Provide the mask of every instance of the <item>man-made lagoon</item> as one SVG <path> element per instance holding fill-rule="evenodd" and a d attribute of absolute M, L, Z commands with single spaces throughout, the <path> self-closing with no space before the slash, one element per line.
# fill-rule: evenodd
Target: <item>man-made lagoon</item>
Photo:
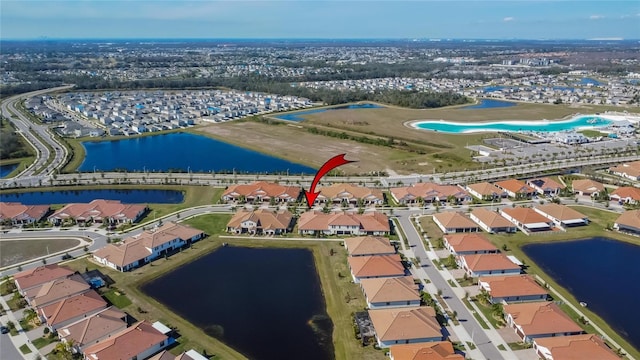
<path fill-rule="evenodd" d="M 15 163 L 17 164 L 13 164 L 1 165 L 0 168 L 0 178 L 3 178 L 7 176 L 17 168 L 19 164 Z"/>
<path fill-rule="evenodd" d="M 42 205 L 57 204 L 80 203 L 86 203 L 95 199 L 118 200 L 124 203 L 135 204 L 157 203 L 160 204 L 176 204 L 184 202 L 184 195 L 182 191 L 153 189 L 146 190 L 142 189 L 98 189 L 94 190 L 70 190 L 42 191 L 15 193 L 0 193 L 0 201 L 5 202 L 20 202 L 26 205 Z"/>
<path fill-rule="evenodd" d="M 640 297 L 640 288 L 637 284 L 637 280 L 640 276 L 640 269 L 637 265 L 637 261 L 640 257 L 640 246 L 605 238 L 598 237 L 583 240 L 535 244 L 530 244 L 523 247 L 523 251 L 552 278 L 571 293 L 579 301 L 587 303 L 588 308 L 599 315 L 616 331 L 629 341 L 635 348 L 640 348 L 640 312 L 637 308 L 637 302 Z"/>
<path fill-rule="evenodd" d="M 142 291 L 165 305 L 177 314 L 201 329 L 206 333 L 219 339 L 251 359 L 262 360 L 325 360 L 333 358 L 332 332 L 334 326 L 325 311 L 325 305 L 320 283 L 314 264 L 313 253 L 309 250 L 301 249 L 249 248 L 223 247 L 142 286 Z"/>
<path fill-rule="evenodd" d="M 384 107 L 376 104 L 364 103 L 362 104 L 354 104 L 342 106 L 328 108 L 314 109 L 305 111 L 301 111 L 279 115 L 276 115 L 275 118 L 283 120 L 292 121 L 297 122 L 305 120 L 302 116 L 307 115 L 328 111 L 350 109 L 365 109 L 380 108 Z"/>
<path fill-rule="evenodd" d="M 171 133 L 166 134 L 111 141 L 83 142 L 86 152 L 86 156 L 79 170 L 84 172 L 121 170 L 134 171 L 148 171 L 219 172 L 223 171 L 232 172 L 266 173 L 285 172 L 292 174 L 298 174 L 302 173 L 311 174 L 316 172 L 312 168 L 213 139 L 205 136 L 188 133 Z"/>

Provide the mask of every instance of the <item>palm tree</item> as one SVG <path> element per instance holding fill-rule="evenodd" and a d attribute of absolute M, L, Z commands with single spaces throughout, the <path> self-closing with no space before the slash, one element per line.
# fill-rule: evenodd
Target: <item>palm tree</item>
<path fill-rule="evenodd" d="M 56 345 L 54 349 L 55 353 L 59 356 L 59 358 L 66 360 L 72 360 L 73 358 L 73 354 L 72 349 L 74 345 L 74 342 L 71 338 L 67 341 L 61 342 Z"/>

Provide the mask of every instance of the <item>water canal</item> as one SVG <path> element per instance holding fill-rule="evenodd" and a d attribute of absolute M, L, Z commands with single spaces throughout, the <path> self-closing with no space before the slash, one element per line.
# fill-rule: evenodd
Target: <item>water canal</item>
<path fill-rule="evenodd" d="M 0 193 L 0 201 L 5 202 L 20 202 L 26 205 L 44 205 L 57 204 L 80 203 L 87 203 L 95 199 L 118 200 L 124 203 L 135 204 L 155 203 L 156 204 L 176 204 L 184 202 L 184 195 L 182 191 L 153 189 L 148 190 L 138 189 L 98 189 L 96 190 L 68 190 L 46 191 L 39 191 L 16 193 Z"/>

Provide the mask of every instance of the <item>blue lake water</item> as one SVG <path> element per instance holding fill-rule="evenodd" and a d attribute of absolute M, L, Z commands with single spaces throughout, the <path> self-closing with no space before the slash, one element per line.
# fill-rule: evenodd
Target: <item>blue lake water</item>
<path fill-rule="evenodd" d="M 554 132 L 572 130 L 579 128 L 591 128 L 604 127 L 612 122 L 608 119 L 596 116 L 580 116 L 569 120 L 557 121 L 513 121 L 485 122 L 465 123 L 445 121 L 422 121 L 412 124 L 412 126 L 419 129 L 450 133 L 495 132 L 499 131 L 514 132 Z"/>
<path fill-rule="evenodd" d="M 640 312 L 637 308 L 640 297 L 640 287 L 636 285 L 640 275 L 640 267 L 636 264 L 640 256 L 640 246 L 599 237 L 585 240 L 527 245 L 523 247 L 523 251 L 550 276 L 573 295 L 579 301 L 586 302 L 589 309 L 595 312 L 607 322 L 612 328 L 624 337 L 636 348 L 640 348 Z"/>
<path fill-rule="evenodd" d="M 15 163 L 17 164 L 12 164 L 4 165 L 0 166 L 0 178 L 3 178 L 7 176 L 18 167 L 19 164 Z"/>
<path fill-rule="evenodd" d="M 27 192 L 19 193 L 0 193 L 0 201 L 5 202 L 20 202 L 26 205 L 43 205 L 56 204 L 79 203 L 86 203 L 96 199 L 114 200 L 118 200 L 124 203 L 135 204 L 153 203 L 164 204 L 176 204 L 184 202 L 184 195 L 182 191 L 153 189 L 146 190 L 132 189 L 100 189 L 98 190 L 68 190 Z"/>
<path fill-rule="evenodd" d="M 584 85 L 592 84 L 592 85 L 596 86 L 600 86 L 601 84 L 600 82 L 594 79 L 585 77 L 580 80 L 579 84 Z"/>
<path fill-rule="evenodd" d="M 315 173 L 315 169 L 216 140 L 205 136 L 187 133 L 170 133 L 166 134 L 113 141 L 85 142 L 82 143 L 86 151 L 86 156 L 79 170 L 85 172 L 124 169 L 128 171 L 167 171 L 216 172 L 229 171 L 259 173 L 289 172 L 289 174 Z"/>
<path fill-rule="evenodd" d="M 316 109 L 291 113 L 280 115 L 274 116 L 277 118 L 282 120 L 293 121 L 297 122 L 305 120 L 302 116 L 312 114 L 319 113 L 327 111 L 341 110 L 350 109 L 369 109 L 382 108 L 382 106 L 375 104 L 366 103 L 364 104 L 354 104 L 348 105 L 329 108 Z"/>
<path fill-rule="evenodd" d="M 512 107 L 517 105 L 517 103 L 513 102 L 499 100 L 487 99 L 481 99 L 479 103 L 474 105 L 466 106 L 462 108 L 471 110 L 476 109 L 502 108 L 507 107 Z"/>

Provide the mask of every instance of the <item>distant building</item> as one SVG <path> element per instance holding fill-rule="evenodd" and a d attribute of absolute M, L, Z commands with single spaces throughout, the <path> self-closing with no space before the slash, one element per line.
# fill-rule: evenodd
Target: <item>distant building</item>
<path fill-rule="evenodd" d="M 294 220 L 293 216 L 288 210 L 281 210 L 273 211 L 265 209 L 261 209 L 253 211 L 244 209 L 235 213 L 227 225 L 227 231 L 233 233 L 238 234 L 279 235 L 291 232 Z"/>
<path fill-rule="evenodd" d="M 46 205 L 26 205 L 16 202 L 0 202 L 0 223 L 9 223 L 12 225 L 24 225 L 42 221 L 50 211 L 50 206 Z"/>
<path fill-rule="evenodd" d="M 640 210 L 629 210 L 620 215 L 616 220 L 614 224 L 614 228 L 619 231 L 633 234 L 640 235 Z"/>
<path fill-rule="evenodd" d="M 315 235 L 321 234 L 328 235 L 371 235 L 375 236 L 388 235 L 390 231 L 390 226 L 388 216 L 380 212 L 369 212 L 361 214 L 338 212 L 326 214 L 318 211 L 309 211 L 302 214 L 298 221 L 298 230 L 300 234 Z"/>

